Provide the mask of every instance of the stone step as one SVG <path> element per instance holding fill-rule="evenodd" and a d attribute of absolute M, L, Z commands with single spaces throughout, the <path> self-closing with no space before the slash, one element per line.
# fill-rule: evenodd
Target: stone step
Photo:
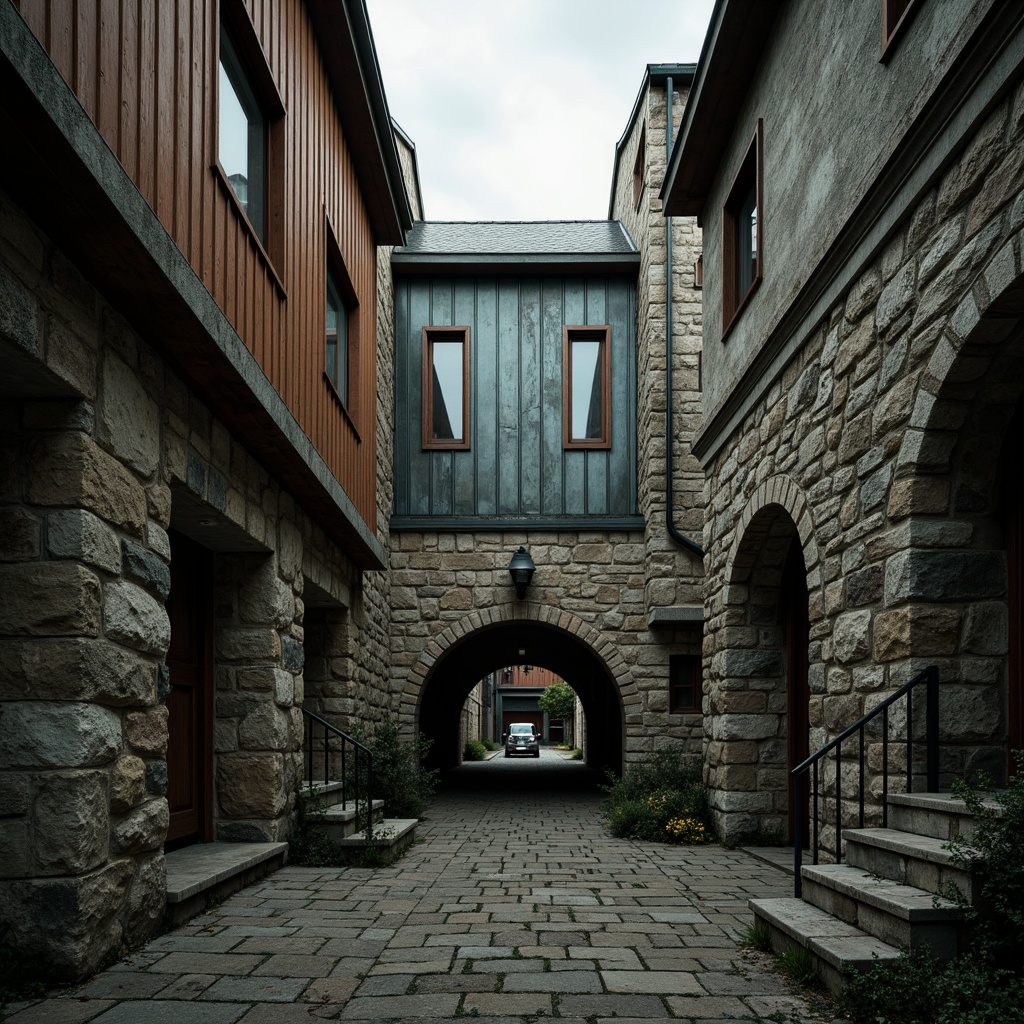
<path fill-rule="evenodd" d="M 916 951 L 929 947 L 938 959 L 948 959 L 956 955 L 961 911 L 954 903 L 917 888 L 874 875 L 848 864 L 826 864 L 802 868 L 803 899 L 839 919 L 891 945 Z"/>
<path fill-rule="evenodd" d="M 330 807 L 344 801 L 343 783 L 339 781 L 329 781 L 310 784 L 305 784 L 301 787 L 300 794 L 307 799 L 311 797 L 317 798 L 320 806 L 324 808 Z"/>
<path fill-rule="evenodd" d="M 757 919 L 769 927 L 773 950 L 780 953 L 799 947 L 805 948 L 815 961 L 819 979 L 830 993 L 837 994 L 845 985 L 845 972 L 849 970 L 866 971 L 876 962 L 894 960 L 901 954 L 898 949 L 854 926 L 838 920 L 819 908 L 797 898 L 751 899 L 748 904 Z"/>
<path fill-rule="evenodd" d="M 356 801 L 349 801 L 329 806 L 323 815 L 322 823 L 332 840 L 339 841 L 355 834 L 361 828 L 365 829 L 366 817 L 366 801 L 359 801 L 357 817 Z M 372 802 L 373 810 L 373 821 L 378 824 L 383 820 L 384 800 L 376 799 Z"/>
<path fill-rule="evenodd" d="M 251 885 L 284 865 L 288 855 L 288 844 L 284 842 L 248 843 L 215 842 L 188 846 L 166 853 L 167 888 L 165 926 L 175 927 L 242 888 Z"/>
<path fill-rule="evenodd" d="M 387 854 L 398 855 L 414 843 L 418 819 L 385 819 L 374 826 L 372 840 L 368 838 L 365 829 L 339 840 L 338 844 L 343 858 L 358 859 L 372 846 Z"/>
<path fill-rule="evenodd" d="M 932 793 L 928 794 L 890 794 L 887 799 L 889 807 L 888 819 L 890 828 L 948 841 L 961 835 L 970 836 L 973 832 L 973 817 L 962 800 L 950 793 Z M 1001 813 L 1001 806 L 995 800 L 984 800 L 985 806 Z"/>
<path fill-rule="evenodd" d="M 946 849 L 944 840 L 889 828 L 844 829 L 843 837 L 846 841 L 846 863 L 874 875 L 936 894 L 943 892 L 946 884 L 954 884 L 969 901 L 972 896 L 971 873 L 955 865 L 952 853 Z"/>

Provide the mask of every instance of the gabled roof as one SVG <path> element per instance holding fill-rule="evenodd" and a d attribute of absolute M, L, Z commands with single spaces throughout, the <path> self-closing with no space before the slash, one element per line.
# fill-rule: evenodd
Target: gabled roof
<path fill-rule="evenodd" d="M 661 193 L 666 215 L 699 215 L 734 127 L 736 115 L 752 82 L 782 0 L 717 0 L 711 19 Z"/>
<path fill-rule="evenodd" d="M 638 250 L 620 221 L 593 221 L 491 222 L 417 222 L 408 234 L 406 245 L 393 249 L 392 262 L 397 271 L 413 272 L 443 268 L 450 271 L 460 267 L 473 273 L 488 269 L 508 271 L 518 268 L 571 270 L 576 269 L 635 270 L 639 262 Z"/>

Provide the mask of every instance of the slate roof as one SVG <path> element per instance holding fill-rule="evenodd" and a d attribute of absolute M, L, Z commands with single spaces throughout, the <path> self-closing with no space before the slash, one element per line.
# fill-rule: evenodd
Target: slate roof
<path fill-rule="evenodd" d="M 639 260 L 639 253 L 621 222 L 609 220 L 593 221 L 494 222 L 416 222 L 407 237 L 407 245 L 393 249 L 392 260 L 397 266 L 460 265 L 478 268 L 487 265 L 590 265 L 635 267 Z"/>

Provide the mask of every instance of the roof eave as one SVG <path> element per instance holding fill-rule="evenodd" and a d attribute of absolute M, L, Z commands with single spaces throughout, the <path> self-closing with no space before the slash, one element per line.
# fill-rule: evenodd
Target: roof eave
<path fill-rule="evenodd" d="M 343 113 L 346 139 L 352 149 L 362 191 L 377 244 L 403 245 L 406 231 L 413 225 L 413 217 L 392 132 L 392 123 L 387 104 L 364 0 L 306 0 L 331 85 Z M 339 14 L 344 16 L 344 28 L 340 22 Z"/>
<path fill-rule="evenodd" d="M 754 78 L 782 0 L 717 0 L 661 192 L 665 215 L 699 216 L 732 133 L 737 114 Z"/>
<path fill-rule="evenodd" d="M 475 274 L 490 273 L 504 275 L 523 273 L 636 273 L 640 263 L 640 253 L 580 254 L 539 254 L 521 253 L 499 254 L 459 253 L 401 253 L 395 250 L 390 257 L 395 274 L 420 275 L 438 272 L 448 274 Z"/>

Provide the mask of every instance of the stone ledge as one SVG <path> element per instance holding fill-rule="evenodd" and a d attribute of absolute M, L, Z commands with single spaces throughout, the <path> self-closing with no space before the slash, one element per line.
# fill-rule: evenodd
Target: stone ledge
<path fill-rule="evenodd" d="M 694 605 L 678 605 L 651 609 L 647 623 L 649 629 L 663 629 L 689 626 L 702 625 L 704 621 L 704 611 L 702 606 Z"/>
<path fill-rule="evenodd" d="M 283 866 L 287 858 L 288 844 L 284 842 L 262 843 L 221 843 L 199 844 L 172 851 L 166 855 L 167 883 L 165 922 L 168 926 L 176 926 L 210 906 Z"/>

